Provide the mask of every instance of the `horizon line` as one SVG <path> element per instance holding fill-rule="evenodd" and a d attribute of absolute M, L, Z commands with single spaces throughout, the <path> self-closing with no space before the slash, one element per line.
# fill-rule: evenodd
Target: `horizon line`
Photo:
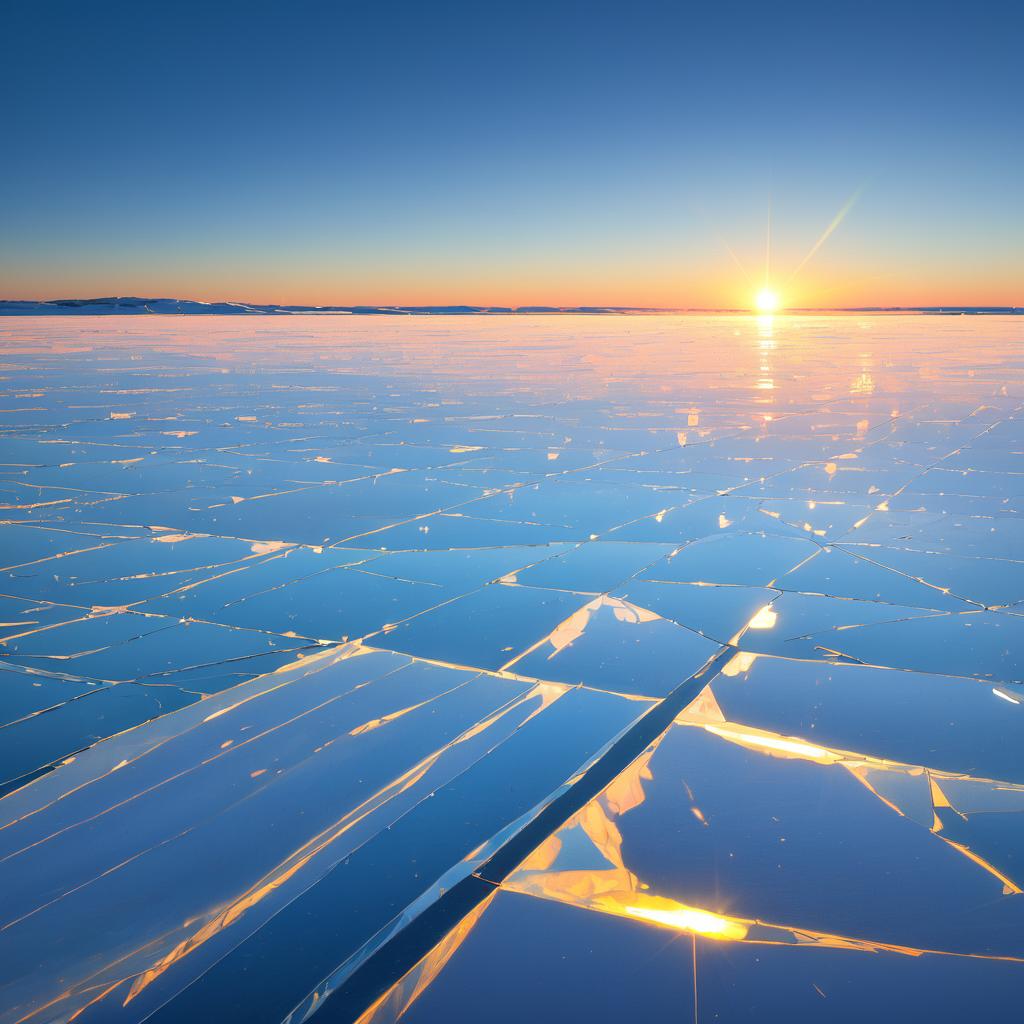
<path fill-rule="evenodd" d="M 786 307 L 767 313 L 747 307 L 712 307 L 690 306 L 668 307 L 606 305 L 576 305 L 562 306 L 535 304 L 512 306 L 497 304 L 382 304 L 324 305 L 283 303 L 255 303 L 232 300 L 210 301 L 166 297 L 105 296 L 99 297 L 36 300 L 0 299 L 0 316 L 53 315 L 374 315 L 539 315 L 547 314 L 624 315 L 739 314 L 760 316 L 822 314 L 909 313 L 951 315 L 1024 315 L 1023 306 L 984 304 L 822 306 Z"/>

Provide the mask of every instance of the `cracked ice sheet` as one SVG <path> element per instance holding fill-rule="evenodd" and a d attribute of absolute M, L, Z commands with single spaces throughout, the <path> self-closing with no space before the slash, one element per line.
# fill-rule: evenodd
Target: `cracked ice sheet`
<path fill-rule="evenodd" d="M 763 534 L 718 535 L 698 540 L 685 546 L 677 553 L 645 570 L 639 578 L 664 582 L 725 584 L 755 586 L 767 586 L 789 570 L 818 554 L 821 549 L 815 542 L 796 537 L 783 537 Z"/>
<path fill-rule="evenodd" d="M 1021 781 L 1013 722 L 1020 665 L 1019 454 L 1024 449 L 1019 322 L 994 318 L 867 318 L 779 320 L 675 318 L 268 319 L 189 321 L 153 317 L 142 321 L 23 320 L 3 327 L 0 416 L 4 626 L 8 731 L 29 775 L 75 758 L 3 802 L 15 801 L 99 756 L 201 711 L 284 659 L 335 657 L 319 645 L 363 635 L 377 649 L 400 648 L 472 677 L 457 688 L 542 686 L 581 707 L 620 706 L 637 715 L 727 643 L 738 655 L 713 685 L 730 723 L 749 734 L 704 737 L 762 758 L 766 740 L 826 744 L 838 759 L 809 767 L 855 778 L 971 869 L 1013 880 L 1018 827 L 1002 789 Z M 237 997 L 269 944 L 239 958 L 207 982 Z M 423 708 L 353 737 L 379 737 L 422 721 Z M 501 794 L 535 753 L 528 744 L 491 790 Z M 136 1006 L 185 970 L 186 955 L 135 997 Z M 316 985 L 298 971 L 282 980 L 296 1004 Z M 391 899 L 392 883 L 367 885 L 366 903 Z M 214 695 L 136 729 L 138 723 L 209 693 Z M 104 734 L 131 730 L 82 752 Z M 818 944 L 816 956 L 849 956 Z"/>
<path fill-rule="evenodd" d="M 1024 588 L 1024 560 L 999 557 L 967 557 L 946 553 L 925 552 L 878 546 L 859 546 L 848 550 L 894 571 L 924 582 L 955 597 L 982 607 L 996 608 L 1011 605 L 1019 601 Z M 1014 554 L 1024 554 L 1024 549 L 1017 548 Z"/>
<path fill-rule="evenodd" d="M 86 681 L 76 681 L 34 673 L 3 668 L 0 672 L 0 726 L 6 726 L 59 706 L 75 698 L 99 688 L 100 684 Z"/>
<path fill-rule="evenodd" d="M 496 671 L 542 641 L 570 616 L 589 602 L 586 595 L 526 587 L 511 583 L 497 582 L 403 622 L 374 641 L 378 646 L 432 660 Z"/>
<path fill-rule="evenodd" d="M 927 1019 L 937 1021 L 962 1021 L 976 1014 L 993 1021 L 1020 999 L 1021 964 L 991 960 L 821 947 L 738 943 L 629 918 L 589 912 L 576 906 L 500 890 L 477 913 L 466 918 L 361 1017 L 346 1016 L 347 1004 L 333 1012 L 329 1001 L 321 1012 L 326 1021 L 358 1020 L 358 1024 L 434 1024 L 439 1021 L 486 1020 L 504 1024 L 519 1024 L 524 1020 L 693 1020 L 695 1004 L 700 1020 L 800 1022 Z"/>
<path fill-rule="evenodd" d="M 0 645 L 0 664 L 51 671 L 113 683 L 136 682 L 190 686 L 202 693 L 223 687 L 211 682 L 220 670 L 234 672 L 237 667 L 254 660 L 264 666 L 251 671 L 250 675 L 261 674 L 297 657 L 316 646 L 307 640 L 198 622 L 112 610 L 5 639 Z"/>
<path fill-rule="evenodd" d="M 851 665 L 825 664 L 738 653 L 710 685 L 711 694 L 728 721 L 784 735 L 802 737 L 809 743 L 860 753 L 871 758 L 923 765 L 940 771 L 1024 783 L 1024 767 L 1017 751 L 1024 738 L 1024 704 L 1013 688 L 993 687 L 977 680 Z"/>
<path fill-rule="evenodd" d="M 0 824 L 4 977 L 11 1020 L 66 1015 L 101 997 L 81 1019 L 102 1012 L 106 1019 L 141 1020 L 194 981 L 164 1013 L 175 1019 L 213 1010 L 224 997 L 247 1020 L 278 1020 L 329 972 L 341 969 L 408 907 L 470 872 L 497 835 L 515 831 L 650 705 L 601 693 L 490 676 L 414 661 L 406 656 L 349 646 L 247 684 L 99 746 L 6 800 Z M 241 981 L 255 964 L 266 964 L 264 985 Z M 32 949 L 49 941 L 48 965 L 40 965 Z M 109 927 L 94 928 L 101 912 Z"/>
<path fill-rule="evenodd" d="M 972 847 L 973 816 L 958 808 L 942 787 L 978 788 L 984 797 L 953 796 L 972 811 L 992 801 L 978 817 L 1016 819 L 1024 808 L 1024 787 L 1010 783 L 945 775 L 912 765 L 869 758 L 729 722 L 706 692 L 630 767 L 535 850 L 503 884 L 507 889 L 731 942 L 813 945 L 916 956 L 920 953 L 1010 959 L 1024 973 L 1024 945 L 1019 937 L 1023 912 L 1013 856 L 992 862 Z M 947 832 L 946 821 L 958 823 L 956 833 Z"/>
<path fill-rule="evenodd" d="M 320 640 L 353 640 L 377 633 L 559 552 L 562 546 L 534 548 L 516 547 L 474 552 L 407 552 L 383 555 L 379 552 L 332 549 L 293 549 L 265 564 L 260 571 L 265 578 L 261 585 L 246 584 L 246 574 L 239 573 L 174 596 L 159 607 L 168 609 L 193 595 L 202 608 L 213 592 L 220 592 L 219 602 L 234 588 L 233 599 L 214 608 L 207 605 L 201 616 L 219 623 L 251 629 L 270 630 L 290 636 L 296 634 Z M 294 578 L 271 584 L 269 575 L 280 564 Z M 329 567 L 321 572 L 316 564 L 327 562 Z M 306 570 L 301 575 L 293 571 L 298 564 Z M 240 587 L 248 587 L 248 593 L 239 593 Z"/>
<path fill-rule="evenodd" d="M 696 672 L 722 649 L 720 644 L 640 606 L 615 597 L 601 596 L 588 603 L 560 623 L 551 633 L 506 666 L 509 671 L 526 676 L 642 696 L 664 697 Z"/>
<path fill-rule="evenodd" d="M 0 793 L 12 790 L 70 760 L 100 740 L 198 701 L 200 695 L 170 686 L 152 687 L 129 683 L 113 686 L 91 686 L 83 682 L 47 680 L 43 677 L 36 684 L 46 687 L 49 694 L 46 705 L 0 729 Z M 4 673 L 3 684 L 7 687 L 15 682 L 10 673 Z M 24 676 L 16 681 L 24 686 Z"/>
<path fill-rule="evenodd" d="M 875 545 L 899 549 L 985 558 L 1012 558 L 1024 548 L 1024 519 L 1011 517 L 995 518 L 990 517 L 948 516 L 918 512 L 874 512 L 868 521 L 858 526 L 849 539 L 837 538 L 855 554 L 861 545 L 870 547 Z"/>
<path fill-rule="evenodd" d="M 946 614 L 911 618 L 901 622 L 886 622 L 854 626 L 848 629 L 816 636 L 822 646 L 834 644 L 833 654 L 862 663 L 926 672 L 965 676 L 1000 684 L 1024 684 L 1024 616 L 993 611 L 970 611 L 957 614 Z M 1011 685 L 1012 690 L 1022 694 L 1020 687 Z"/>
<path fill-rule="evenodd" d="M 16 566 L 0 574 L 0 593 L 42 601 L 60 601 L 86 608 L 128 606 L 230 571 L 265 557 L 268 552 L 266 545 L 216 537 L 168 533 L 150 540 L 126 540 Z"/>
<path fill-rule="evenodd" d="M 688 504 L 662 510 L 655 514 L 618 527 L 607 535 L 608 540 L 635 541 L 655 541 L 679 543 L 712 536 L 724 531 L 755 533 L 774 533 L 787 537 L 804 535 L 832 538 L 846 533 L 867 517 L 873 508 L 834 500 L 760 500 L 730 494 L 695 499 Z"/>

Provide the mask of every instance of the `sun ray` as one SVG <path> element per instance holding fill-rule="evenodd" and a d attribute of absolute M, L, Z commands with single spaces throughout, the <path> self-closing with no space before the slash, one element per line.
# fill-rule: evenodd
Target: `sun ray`
<path fill-rule="evenodd" d="M 725 239 L 723 235 L 719 230 L 717 225 L 700 203 L 695 202 L 691 204 L 691 208 L 705 223 L 716 243 L 720 245 L 728 255 L 734 264 L 743 276 L 748 286 L 753 286 L 753 280 L 748 270 L 732 247 Z"/>
<path fill-rule="evenodd" d="M 850 197 L 835 216 L 808 252 L 790 275 L 786 283 L 790 283 L 813 257 L 829 237 L 838 227 L 849 212 L 863 191 L 865 186 L 860 186 Z"/>
<path fill-rule="evenodd" d="M 740 270 L 748 284 L 751 283 L 750 275 L 738 256 L 725 240 L 716 235 L 716 238 L 723 247 L 739 270 Z"/>

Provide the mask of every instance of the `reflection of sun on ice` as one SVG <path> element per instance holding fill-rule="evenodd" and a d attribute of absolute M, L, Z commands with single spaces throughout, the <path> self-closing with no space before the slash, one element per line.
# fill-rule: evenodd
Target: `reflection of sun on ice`
<path fill-rule="evenodd" d="M 731 941 L 742 941 L 748 933 L 748 928 L 743 922 L 695 908 L 680 905 L 672 909 L 660 909 L 632 906 L 624 907 L 628 915 L 680 930 L 693 932 L 709 938 Z"/>
<path fill-rule="evenodd" d="M 759 312 L 766 313 L 773 312 L 779 308 L 779 298 L 777 293 L 771 289 L 766 287 L 757 294 L 755 302 L 756 308 Z"/>

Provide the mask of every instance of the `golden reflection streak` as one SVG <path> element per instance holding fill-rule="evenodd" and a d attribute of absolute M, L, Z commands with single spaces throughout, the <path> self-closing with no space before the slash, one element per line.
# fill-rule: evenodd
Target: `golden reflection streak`
<path fill-rule="evenodd" d="M 662 910 L 645 907 L 626 906 L 624 910 L 627 915 L 682 931 L 692 932 L 709 938 L 733 941 L 741 941 L 746 938 L 749 929 L 740 921 L 706 911 L 683 906 L 673 910 Z"/>
<path fill-rule="evenodd" d="M 622 835 L 614 819 L 643 803 L 646 797 L 642 783 L 653 778 L 648 764 L 659 743 L 659 739 L 592 801 L 536 849 L 500 888 L 597 912 L 635 920 L 717 941 L 753 943 L 763 945 L 813 945 L 829 948 L 917 957 L 928 954 L 1008 962 L 1024 963 L 1023 957 L 952 952 L 880 942 L 722 914 L 647 893 L 647 886 L 626 868 L 622 854 Z M 398 1020 L 452 959 L 494 897 L 494 893 L 462 920 L 429 954 L 364 1013 L 355 1024 L 379 1024 Z M 559 833 L 580 828 L 609 865 L 608 869 L 560 870 L 554 867 L 564 845 Z M 780 738 L 780 744 L 769 749 L 800 757 L 809 750 L 816 760 L 829 752 L 822 748 Z M 703 700 L 704 713 L 718 704 L 712 695 Z"/>
<path fill-rule="evenodd" d="M 106 987 L 97 995 L 87 1003 L 82 1006 L 68 1017 L 68 1024 L 74 1021 L 83 1013 L 92 1006 L 106 998 L 109 994 L 122 984 L 123 979 L 119 979 Z"/>
<path fill-rule="evenodd" d="M 519 726 L 542 712 L 567 691 L 565 687 L 542 683 L 536 685 L 519 699 L 495 711 L 364 801 L 336 823 L 309 841 L 251 888 L 228 904 L 216 910 L 212 918 L 154 962 L 152 967 L 142 972 L 130 970 L 86 1005 L 101 999 L 125 982 L 132 983 L 122 1005 L 126 1005 L 173 965 L 234 923 L 247 911 L 269 896 L 336 839 L 382 806 L 393 797 L 415 785 L 444 753 L 480 734 L 510 712 L 534 700 L 539 701 Z M 17 1023 L 31 1019 L 41 1012 L 76 996 L 83 996 L 93 989 L 103 974 L 119 967 L 124 970 L 134 957 L 145 955 L 173 937 L 173 931 L 157 937 L 78 980 L 44 1005 L 27 1012 Z M 183 928 L 199 924 L 199 918 L 184 922 Z"/>
<path fill-rule="evenodd" d="M 575 814 L 566 824 L 538 847 L 502 885 L 503 889 L 615 916 L 633 919 L 711 939 L 771 945 L 809 945 L 873 952 L 887 952 L 910 956 L 930 954 L 1024 963 L 1024 958 L 926 949 L 879 942 L 792 926 L 736 917 L 705 908 L 695 907 L 649 893 L 649 887 L 626 867 L 622 851 L 622 835 L 614 819 L 642 803 L 646 797 L 642 782 L 653 779 L 649 763 L 661 740 L 655 742 L 598 797 Z M 578 829 L 584 833 L 609 866 L 603 869 L 561 870 L 556 864 L 563 847 L 561 835 Z"/>
<path fill-rule="evenodd" d="M 535 850 L 506 881 L 502 888 L 604 913 L 646 921 L 664 927 L 723 941 L 740 941 L 770 944 L 806 944 L 917 956 L 925 953 L 1024 962 L 1022 958 L 915 948 L 731 916 L 706 908 L 689 906 L 650 893 L 647 886 L 627 867 L 622 850 L 623 839 L 616 819 L 645 801 L 644 782 L 653 779 L 649 763 L 661 740 L 657 740 L 598 797 L 585 806 Z M 938 784 L 938 780 L 990 783 L 996 791 L 1024 794 L 1024 786 L 978 779 L 827 748 L 806 741 L 727 722 L 710 684 L 676 720 L 677 726 L 702 728 L 721 738 L 771 756 L 793 758 L 844 767 L 887 806 L 903 816 L 911 816 L 874 788 L 868 775 L 873 771 L 928 777 L 933 793 L 933 804 L 956 809 Z M 565 847 L 562 837 L 578 829 L 584 833 L 608 867 L 577 870 L 559 868 L 558 861 Z M 1005 893 L 1021 893 L 1013 881 L 966 846 L 938 837 L 1003 883 Z M 933 834 L 942 826 L 936 821 Z"/>
<path fill-rule="evenodd" d="M 761 752 L 788 755 L 804 760 L 811 760 L 822 765 L 840 763 L 841 757 L 830 750 L 798 740 L 773 735 L 755 734 L 755 730 L 706 724 L 702 727 L 707 731 L 729 741 Z"/>
<path fill-rule="evenodd" d="M 246 912 L 277 890 L 337 839 L 392 798 L 409 789 L 423 778 L 443 754 L 474 737 L 515 709 L 532 700 L 539 699 L 538 706 L 531 711 L 526 721 L 539 714 L 564 694 L 565 689 L 542 685 L 535 687 L 518 700 L 500 709 L 424 759 L 393 782 L 369 798 L 335 824 L 307 843 L 290 857 L 190 936 L 180 942 L 150 969 L 137 977 L 126 999 L 126 1005 L 175 963 L 230 926 Z"/>
<path fill-rule="evenodd" d="M 1017 895 L 1022 893 L 1022 889 L 1011 879 L 965 845 L 940 836 L 950 846 L 1002 882 L 1004 895 Z"/>
<path fill-rule="evenodd" d="M 662 620 L 662 616 L 650 610 L 631 603 L 623 599 L 602 595 L 585 604 L 559 623 L 550 633 L 505 664 L 501 672 L 506 672 L 529 655 L 549 644 L 551 648 L 548 661 L 559 654 L 581 637 L 603 609 L 609 609 L 617 621 L 625 624 L 634 625 Z"/>
<path fill-rule="evenodd" d="M 941 835 L 942 823 L 933 809 L 944 806 L 960 814 L 939 785 L 942 780 L 987 784 L 999 792 L 1024 794 L 1024 785 L 970 776 L 879 758 L 864 754 L 819 746 L 797 737 L 785 737 L 769 731 L 728 722 L 709 684 L 675 720 L 676 725 L 702 728 L 707 732 L 748 749 L 771 756 L 796 758 L 824 765 L 837 765 L 846 769 L 878 799 L 901 816 L 916 819 L 890 797 L 882 794 L 871 781 L 869 772 L 886 772 L 910 776 L 928 776 L 933 812 L 933 822 L 928 830 L 998 880 L 1003 885 L 1004 895 L 1021 894 L 1024 890 L 1001 870 L 964 845 Z"/>
<path fill-rule="evenodd" d="M 137 763 L 166 744 L 200 728 L 208 722 L 224 714 L 235 711 L 252 701 L 273 693 L 327 666 L 349 658 L 375 653 L 355 642 L 340 648 L 327 648 L 286 664 L 249 682 L 265 682 L 273 684 L 246 694 L 244 698 L 190 725 L 184 732 L 167 735 L 127 760 L 123 760 L 95 777 L 87 779 L 43 804 L 1 826 L 0 830 L 17 825 L 76 792 L 100 781 L 128 765 Z M 141 796 L 145 795 L 166 783 L 182 777 L 197 766 L 192 765 L 187 768 L 98 811 L 86 818 L 70 822 L 25 846 L 10 852 L 1 861 L 22 854 L 74 828 L 91 822 Z M 246 739 L 242 744 L 247 744 L 297 720 L 310 708 L 293 718 L 277 723 L 269 728 Z M 223 754 L 219 752 L 199 763 L 204 765 Z M 129 729 L 117 736 L 133 731 Z M 202 702 L 194 707 L 202 707 Z"/>

